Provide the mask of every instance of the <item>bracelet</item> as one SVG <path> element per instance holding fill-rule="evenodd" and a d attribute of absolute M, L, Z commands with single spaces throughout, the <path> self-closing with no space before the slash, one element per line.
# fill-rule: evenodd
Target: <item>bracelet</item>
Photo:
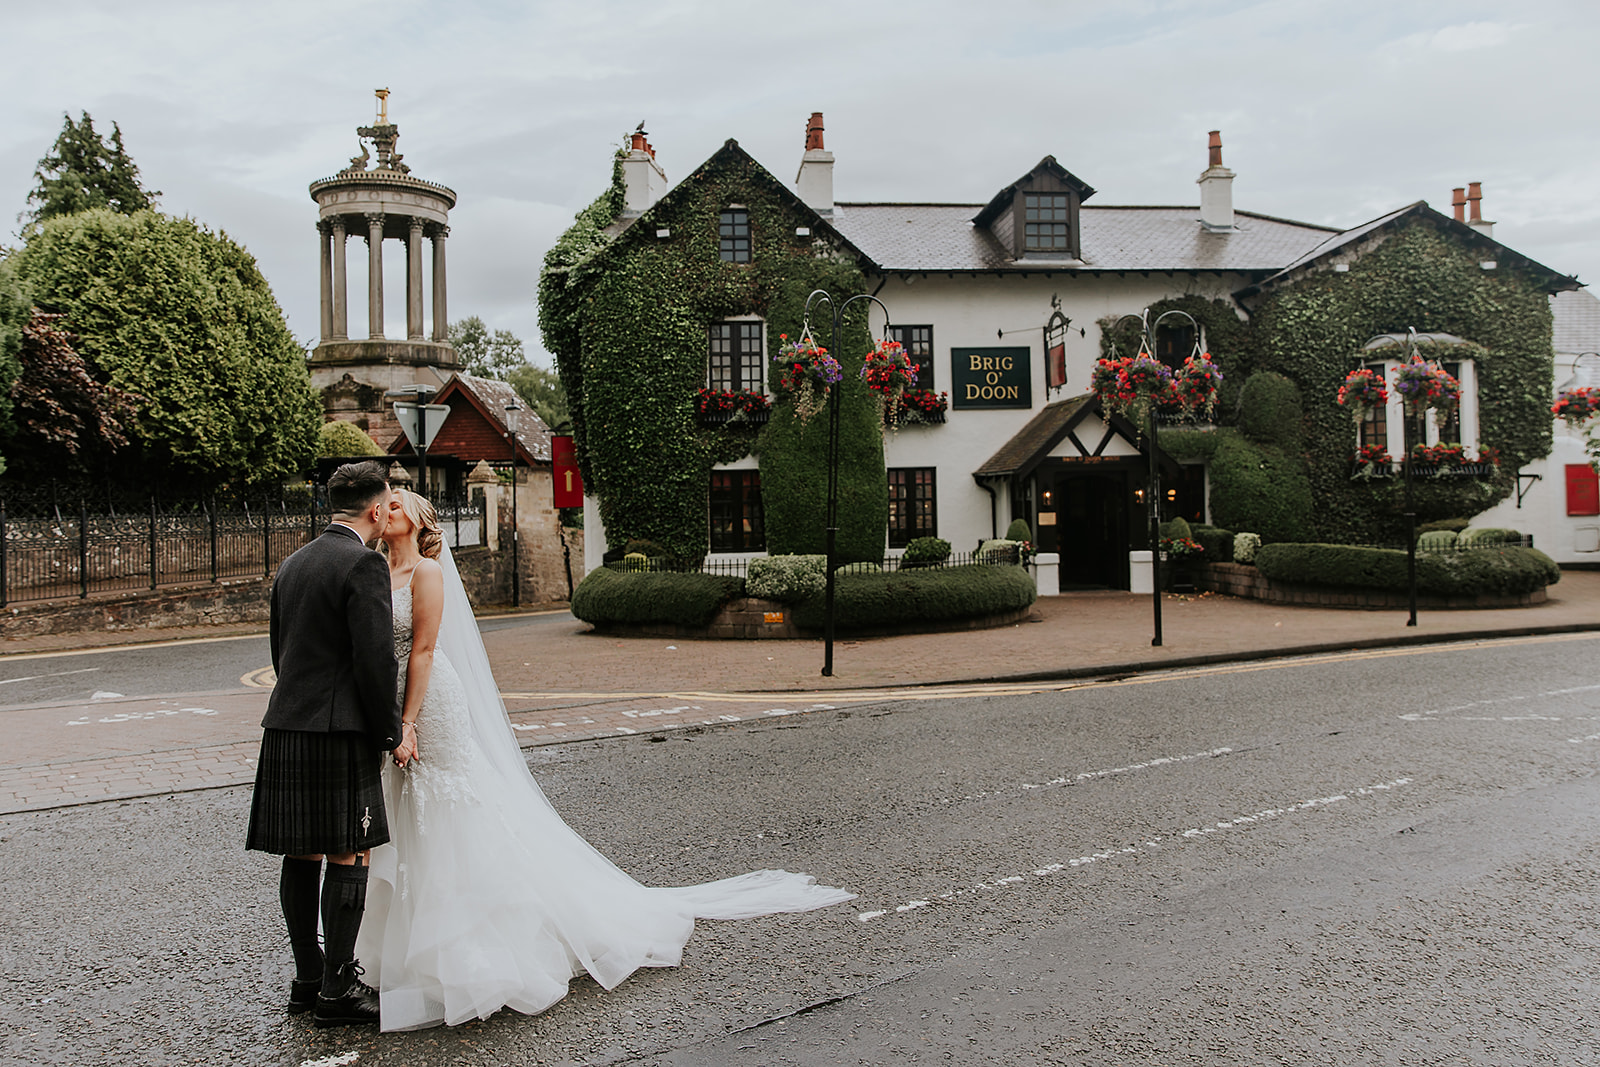
<path fill-rule="evenodd" d="M 402 723 L 402 729 L 409 727 L 415 730 L 418 728 L 416 722 L 404 721 Z"/>

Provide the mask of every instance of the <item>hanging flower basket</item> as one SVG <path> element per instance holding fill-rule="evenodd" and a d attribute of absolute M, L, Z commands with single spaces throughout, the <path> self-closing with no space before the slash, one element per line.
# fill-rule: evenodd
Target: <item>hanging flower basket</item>
<path fill-rule="evenodd" d="M 1600 411 L 1600 390 L 1587 387 L 1562 390 L 1552 408 L 1552 413 L 1563 420 L 1572 430 L 1580 429 Z"/>
<path fill-rule="evenodd" d="M 1122 414 L 1140 427 L 1144 426 L 1153 408 L 1163 411 L 1183 410 L 1183 399 L 1175 389 L 1172 370 L 1147 353 L 1141 352 L 1137 356 L 1118 360 L 1099 360 L 1093 375 L 1092 383 L 1104 406 L 1112 412 Z"/>
<path fill-rule="evenodd" d="M 1398 366 L 1395 372 L 1395 390 L 1400 395 L 1406 415 L 1414 416 L 1430 410 L 1446 413 L 1455 409 L 1460 402 L 1460 386 L 1456 379 L 1436 365 L 1415 358 Z"/>
<path fill-rule="evenodd" d="M 949 401 L 947 392 L 936 393 L 930 390 L 908 390 L 899 397 L 898 412 L 900 424 L 941 424 L 945 422 Z"/>
<path fill-rule="evenodd" d="M 1369 410 L 1380 409 L 1387 403 L 1388 393 L 1382 373 L 1368 368 L 1360 368 L 1347 375 L 1337 394 L 1337 402 L 1351 411 L 1356 422 L 1361 423 Z"/>
<path fill-rule="evenodd" d="M 1219 386 L 1223 379 L 1221 371 L 1211 359 L 1208 353 L 1203 352 L 1198 355 L 1189 357 L 1182 368 L 1173 379 L 1174 390 L 1184 412 L 1209 420 L 1213 414 Z"/>
<path fill-rule="evenodd" d="M 865 357 L 860 373 L 879 408 L 881 421 L 892 429 L 897 428 L 901 409 L 900 400 L 907 390 L 915 386 L 919 367 L 913 363 L 900 342 L 885 339 L 877 342 Z"/>
<path fill-rule="evenodd" d="M 805 335 L 798 341 L 791 341 L 783 333 L 778 353 L 773 360 L 779 367 L 773 378 L 773 384 L 779 395 L 790 400 L 795 417 L 804 423 L 825 408 L 832 386 L 842 380 L 842 368 L 837 360 Z"/>

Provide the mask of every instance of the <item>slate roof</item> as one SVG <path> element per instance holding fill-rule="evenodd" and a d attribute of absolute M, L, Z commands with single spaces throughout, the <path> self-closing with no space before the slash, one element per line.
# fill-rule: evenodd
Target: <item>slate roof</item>
<path fill-rule="evenodd" d="M 1327 239 L 1334 229 L 1247 212 L 1236 212 L 1236 233 L 1206 232 L 1198 221 L 1199 207 L 1180 206 L 1130 207 L 1083 205 L 1080 209 L 1083 261 L 1011 259 L 1002 245 L 986 230 L 973 225 L 972 220 L 984 204 L 923 204 L 841 203 L 833 216 L 834 227 L 886 271 L 986 271 L 1015 270 L 1132 271 L 1149 270 L 1274 271 Z"/>
<path fill-rule="evenodd" d="M 1588 352 L 1600 352 L 1600 299 L 1587 290 L 1572 290 L 1555 294 L 1550 298 L 1553 317 L 1553 347 L 1555 352 L 1575 355 Z"/>
<path fill-rule="evenodd" d="M 1089 414 L 1104 415 L 1099 399 L 1095 394 L 1084 394 L 1048 404 L 1037 413 L 972 474 L 977 478 L 1024 477 L 1040 464 L 1061 441 Z M 1112 429 L 1144 451 L 1137 428 L 1121 416 L 1113 414 L 1107 421 Z M 1175 471 L 1177 466 L 1167 453 L 1157 450 L 1164 468 Z M 1084 442 L 1092 448 L 1095 442 Z"/>
<path fill-rule="evenodd" d="M 508 382 L 458 373 L 453 376 L 430 402 L 449 405 L 452 409 L 430 449 L 430 454 L 450 454 L 471 463 L 481 458 L 498 463 L 509 454 L 507 415 L 505 408 L 513 403 L 523 410 L 517 413 L 518 451 L 521 461 L 530 465 L 551 463 L 550 429 Z M 391 455 L 413 452 L 408 439 L 402 434 L 390 446 Z M 465 409 L 475 412 L 479 419 L 457 420 L 457 413 Z M 451 403 L 459 395 L 463 404 Z"/>

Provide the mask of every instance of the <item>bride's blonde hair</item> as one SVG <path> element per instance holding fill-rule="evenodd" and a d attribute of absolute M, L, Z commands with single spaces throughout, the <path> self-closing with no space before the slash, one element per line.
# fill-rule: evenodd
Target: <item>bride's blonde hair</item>
<path fill-rule="evenodd" d="M 434 506 L 424 497 L 408 489 L 401 488 L 396 490 L 399 494 L 402 510 L 417 528 L 416 537 L 419 550 L 422 556 L 436 560 L 441 554 L 443 542 L 443 532 Z"/>

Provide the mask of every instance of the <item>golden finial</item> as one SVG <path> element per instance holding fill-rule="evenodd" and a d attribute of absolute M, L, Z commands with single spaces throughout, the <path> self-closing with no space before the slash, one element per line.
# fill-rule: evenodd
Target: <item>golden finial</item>
<path fill-rule="evenodd" d="M 374 91 L 378 101 L 378 110 L 377 125 L 383 126 L 388 124 L 387 113 L 387 99 L 390 94 L 389 88 L 379 88 Z"/>

